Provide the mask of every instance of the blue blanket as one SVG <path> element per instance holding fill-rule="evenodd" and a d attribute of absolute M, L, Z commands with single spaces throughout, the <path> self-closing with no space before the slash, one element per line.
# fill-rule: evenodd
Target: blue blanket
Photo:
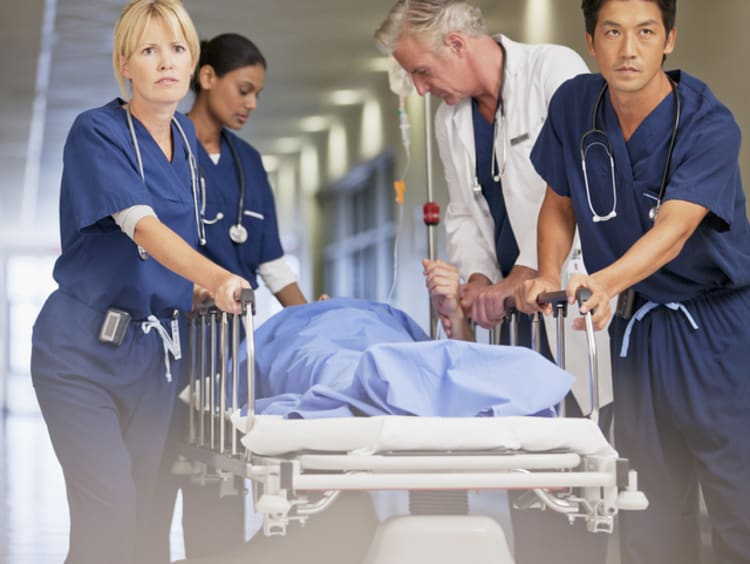
<path fill-rule="evenodd" d="M 289 418 L 309 418 L 388 414 L 434 416 L 552 415 L 551 407 L 559 402 L 571 387 L 573 377 L 534 351 L 519 347 L 493 346 L 450 340 L 431 341 L 421 328 L 404 312 L 381 303 L 350 299 L 337 298 L 332 300 L 287 308 L 264 323 L 255 333 L 256 355 L 256 413 L 283 415 Z"/>

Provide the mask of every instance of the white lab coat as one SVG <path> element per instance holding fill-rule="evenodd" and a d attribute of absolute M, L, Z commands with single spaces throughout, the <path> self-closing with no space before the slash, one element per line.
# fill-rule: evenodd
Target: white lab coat
<path fill-rule="evenodd" d="M 566 47 L 554 45 L 528 45 L 514 42 L 502 35 L 494 37 L 504 46 L 506 52 L 502 104 L 504 111 L 498 110 L 495 149 L 506 208 L 513 232 L 522 235 L 516 237 L 519 248 L 518 265 L 537 269 L 536 231 L 537 217 L 546 191 L 546 183 L 535 171 L 529 157 L 535 141 L 546 118 L 548 105 L 553 94 L 562 82 L 579 74 L 589 72 L 587 66 L 578 54 Z M 454 106 L 441 104 L 435 118 L 436 138 L 445 173 L 449 196 L 445 217 L 449 258 L 466 278 L 473 273 L 482 273 L 494 283 L 502 279 L 495 254 L 494 223 L 489 209 L 476 180 L 476 166 L 471 99 L 467 98 Z"/>
<path fill-rule="evenodd" d="M 546 118 L 550 99 L 560 84 L 576 75 L 590 72 L 579 55 L 567 47 L 555 45 L 536 45 L 517 43 L 500 34 L 495 39 L 505 48 L 502 104 L 496 116 L 497 124 L 495 150 L 507 214 L 519 248 L 519 255 L 515 264 L 537 270 L 537 218 L 546 190 L 546 183 L 536 172 L 530 160 L 530 153 Z M 448 256 L 464 278 L 479 272 L 496 284 L 502 277 L 496 256 L 493 218 L 476 179 L 476 162 L 471 98 L 467 98 L 453 106 L 442 103 L 435 116 L 435 134 L 448 188 L 449 199 L 445 216 Z M 575 349 L 567 353 L 568 369 L 578 376 L 574 391 L 583 407 L 588 406 L 587 367 L 584 345 L 581 334 L 573 336 L 568 331 L 568 340 Z M 598 339 L 601 405 L 612 399 L 608 341 L 606 333 L 600 332 Z M 548 334 L 553 337 L 555 328 L 548 323 Z"/>

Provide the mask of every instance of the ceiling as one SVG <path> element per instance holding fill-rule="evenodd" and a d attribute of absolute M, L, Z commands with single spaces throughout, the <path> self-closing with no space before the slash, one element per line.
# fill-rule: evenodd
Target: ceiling
<path fill-rule="evenodd" d="M 62 148 L 68 129 L 79 111 L 105 103 L 119 94 L 111 67 L 112 31 L 125 0 L 5 0 L 0 3 L 0 60 L 5 77 L 0 83 L 0 210 L 0 252 L 8 247 L 57 245 L 57 210 Z M 184 0 L 203 39 L 229 30 L 246 35 L 259 45 L 268 61 L 265 89 L 258 108 L 241 134 L 267 155 L 279 151 L 279 139 L 306 138 L 318 143 L 320 136 L 302 131 L 300 120 L 312 116 L 336 116 L 348 129 L 353 120 L 351 109 L 331 104 L 330 93 L 338 89 L 358 89 L 381 101 L 385 121 L 396 108 L 395 97 L 389 93 L 385 72 L 373 70 L 373 61 L 381 57 L 371 37 L 394 0 Z M 700 38 L 701 42 L 683 39 L 673 61 L 706 79 L 737 114 L 741 127 L 750 122 L 750 115 L 744 109 L 748 94 L 748 78 L 735 71 L 747 51 L 748 37 L 743 26 L 750 9 L 748 0 L 723 0 L 718 5 L 700 0 L 681 0 L 681 37 Z M 490 30 L 502 30 L 519 40 L 562 42 L 584 53 L 580 0 L 473 0 L 482 10 Z"/>
<path fill-rule="evenodd" d="M 54 245 L 57 237 L 57 205 L 63 141 L 74 118 L 82 110 L 103 104 L 119 94 L 111 66 L 112 30 L 124 0 L 25 0 L 21 2 L 4 1 L 0 6 L 0 61 L 8 79 L 0 82 L 0 163 L 5 181 L 0 184 L 0 231 L 4 245 Z M 353 89 L 389 97 L 382 58 L 371 37 L 393 0 L 188 0 L 184 1 L 203 39 L 229 30 L 248 36 L 260 47 L 268 61 L 265 89 L 258 109 L 241 133 L 267 155 L 277 150 L 279 140 L 309 135 L 301 130 L 301 118 L 338 115 L 345 124 L 350 118 L 346 109 L 331 104 L 330 93 L 339 89 Z M 507 17 L 526 1 L 519 0 L 503 10 Z M 480 6 L 491 12 L 494 2 L 479 2 Z M 381 70 L 372 70 L 375 63 L 381 62 Z"/>

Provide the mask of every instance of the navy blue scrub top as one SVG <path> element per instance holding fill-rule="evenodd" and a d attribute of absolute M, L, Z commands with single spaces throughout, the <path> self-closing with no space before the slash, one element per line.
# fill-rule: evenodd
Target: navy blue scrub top
<path fill-rule="evenodd" d="M 472 104 L 476 161 L 476 176 L 489 207 L 495 226 L 494 236 L 495 240 L 496 258 L 503 277 L 508 276 L 518 257 L 519 251 L 517 243 L 511 227 L 504 200 L 501 182 L 493 180 L 492 163 L 492 156 L 494 149 L 494 125 L 487 121 L 479 111 L 477 101 L 472 98 Z M 496 162 L 496 167 L 500 166 Z"/>
<path fill-rule="evenodd" d="M 220 211 L 224 217 L 214 224 L 205 226 L 207 243 L 202 249 L 207 257 L 231 271 L 246 278 L 255 289 L 258 285 L 256 273 L 259 265 L 283 257 L 283 251 L 280 240 L 273 193 L 259 152 L 246 142 L 231 132 L 224 130 L 221 139 L 220 159 L 216 165 L 202 146 L 198 148 L 198 160 L 206 185 L 206 218 L 213 219 Z M 227 139 L 232 143 L 241 163 L 245 182 L 244 208 L 242 222 L 248 233 L 247 242 L 240 244 L 234 243 L 229 236 L 229 228 L 237 222 L 240 191 L 240 183 L 236 164 L 231 149 L 227 144 Z"/>
<path fill-rule="evenodd" d="M 140 260 L 136 245 L 115 223 L 110 215 L 135 205 L 150 205 L 160 220 L 193 246 L 197 248 L 197 235 L 190 178 L 190 169 L 184 140 L 172 124 L 173 158 L 171 163 L 142 124 L 133 116 L 134 126 L 143 161 L 145 184 L 141 176 L 122 101 L 117 99 L 102 107 L 84 112 L 77 117 L 69 133 L 64 150 L 60 205 L 60 221 L 62 252 L 55 265 L 54 277 L 62 291 L 100 313 L 112 306 L 127 310 L 135 321 L 151 314 L 167 318 L 176 309 L 190 311 L 192 303 L 192 283 L 162 266 L 153 259 Z M 196 150 L 194 128 L 187 117 L 177 115 L 194 151 Z"/>
<path fill-rule="evenodd" d="M 705 84 L 684 72 L 672 71 L 669 75 L 677 82 L 681 105 L 681 114 L 664 201 L 672 199 L 692 202 L 708 209 L 709 213 L 686 243 L 678 257 L 634 287 L 643 297 L 658 303 L 687 300 L 719 288 L 737 288 L 750 285 L 750 233 L 739 166 L 740 131 L 730 111 L 718 101 Z M 552 98 L 548 117 L 531 154 L 534 167 L 556 193 L 571 198 L 579 230 L 587 271 L 595 272 L 611 264 L 625 253 L 653 224 L 648 216 L 659 190 L 674 121 L 675 100 L 671 93 L 650 113 L 626 143 L 608 95 L 604 96 L 597 118 L 597 127 L 607 132 L 614 154 L 617 197 L 617 217 L 609 221 L 594 223 L 587 201 L 580 157 L 580 139 L 591 127 L 595 101 L 605 81 L 600 74 L 577 76 L 562 85 Z M 612 184 L 608 158 L 598 147 L 590 151 L 586 160 L 592 204 L 597 213 L 606 215 L 612 208 Z"/>

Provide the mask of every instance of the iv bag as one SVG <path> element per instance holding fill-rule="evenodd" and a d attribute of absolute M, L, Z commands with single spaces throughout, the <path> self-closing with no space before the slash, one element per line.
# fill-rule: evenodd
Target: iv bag
<path fill-rule="evenodd" d="M 411 92 L 413 85 L 410 75 L 405 71 L 393 57 L 390 57 L 389 64 L 388 77 L 390 90 L 395 94 L 401 98 L 408 97 Z"/>

